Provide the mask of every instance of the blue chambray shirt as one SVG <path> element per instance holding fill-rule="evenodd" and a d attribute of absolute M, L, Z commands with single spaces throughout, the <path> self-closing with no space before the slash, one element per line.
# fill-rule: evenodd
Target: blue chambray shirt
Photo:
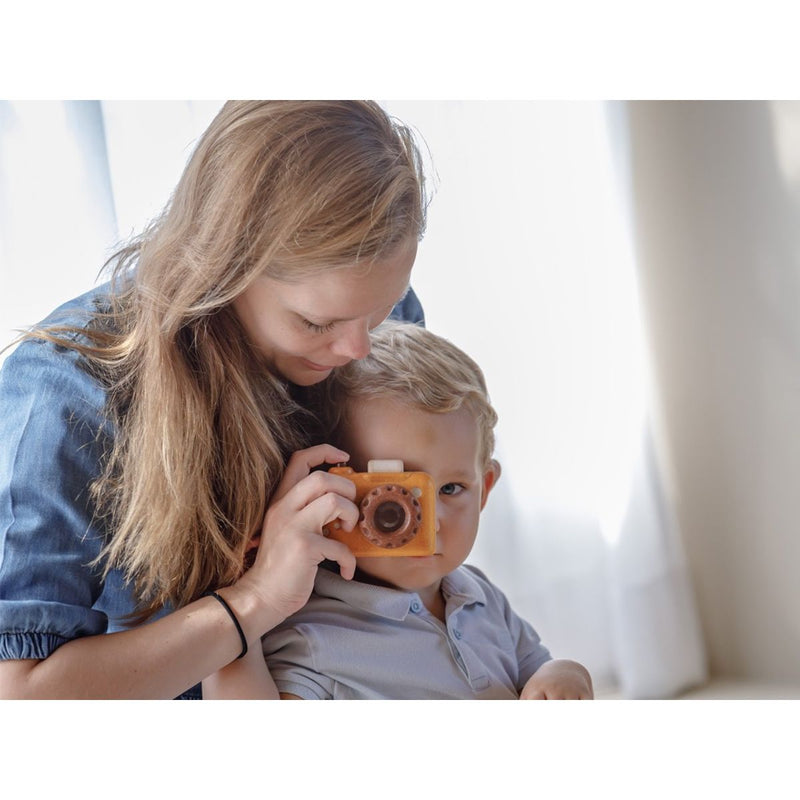
<path fill-rule="evenodd" d="M 103 582 L 100 568 L 92 566 L 108 532 L 94 520 L 89 488 L 100 472 L 101 457 L 114 435 L 103 415 L 105 391 L 83 367 L 81 357 L 72 349 L 40 341 L 25 341 L 10 354 L 0 370 L 0 659 L 44 659 L 68 640 L 126 629 L 126 617 L 136 609 L 132 590 L 115 570 Z M 107 283 L 61 306 L 46 319 L 47 323 L 83 326 L 89 313 L 108 291 Z M 391 317 L 424 324 L 422 307 L 411 289 L 393 311 Z M 180 697 L 200 698 L 199 685 Z"/>

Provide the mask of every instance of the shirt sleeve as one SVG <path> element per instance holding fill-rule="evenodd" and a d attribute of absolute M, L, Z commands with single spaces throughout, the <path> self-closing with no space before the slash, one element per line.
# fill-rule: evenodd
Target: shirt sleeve
<path fill-rule="evenodd" d="M 529 623 L 514 612 L 503 594 L 505 616 L 509 630 L 515 643 L 519 671 L 516 689 L 520 692 L 531 676 L 545 663 L 553 659 L 549 651 L 543 644 L 537 632 Z"/>
<path fill-rule="evenodd" d="M 107 615 L 92 608 L 103 588 L 97 570 L 90 565 L 102 546 L 101 533 L 91 525 L 92 511 L 89 488 L 99 471 L 100 456 L 105 440 L 100 436 L 104 392 L 80 366 L 77 352 L 42 341 L 26 341 L 7 357 L 0 374 L 0 659 L 45 658 L 64 642 L 82 636 L 106 632 Z"/>
<path fill-rule="evenodd" d="M 470 565 L 466 567 L 471 574 L 480 579 L 484 586 L 484 590 L 491 593 L 497 606 L 501 612 L 514 645 L 518 667 L 518 674 L 516 686 L 517 692 L 521 691 L 528 679 L 546 662 L 552 660 L 550 652 L 544 645 L 535 629 L 514 611 L 505 594 L 497 586 L 490 582 L 483 572 L 476 567 Z"/>
<path fill-rule="evenodd" d="M 314 669 L 313 645 L 301 626 L 295 627 L 278 628 L 265 636 L 262 641 L 263 651 L 269 671 L 279 691 L 296 695 L 307 700 L 324 699 L 334 699 L 334 681 Z"/>

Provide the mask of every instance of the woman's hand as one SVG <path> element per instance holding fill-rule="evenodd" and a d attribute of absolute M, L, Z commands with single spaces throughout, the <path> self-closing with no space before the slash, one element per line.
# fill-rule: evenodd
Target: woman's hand
<path fill-rule="evenodd" d="M 593 699 L 593 691 L 591 678 L 587 670 L 578 662 L 567 660 L 552 660 L 542 665 L 529 679 L 521 692 L 520 699 L 525 700 L 584 699 Z"/>
<path fill-rule="evenodd" d="M 263 621 L 256 623 L 257 631 L 251 631 L 257 638 L 303 606 L 311 593 L 319 563 L 325 559 L 338 562 L 343 578 L 351 579 L 355 570 L 355 558 L 345 545 L 322 534 L 323 526 L 337 519 L 345 530 L 351 530 L 358 521 L 359 512 L 354 502 L 356 486 L 348 479 L 322 471 L 312 471 L 314 467 L 348 461 L 349 455 L 330 445 L 320 445 L 294 453 L 290 460 L 265 516 L 253 565 L 234 586 L 225 589 L 226 598 L 246 615 L 248 609 L 242 607 L 241 593 L 245 592 L 263 609 Z"/>

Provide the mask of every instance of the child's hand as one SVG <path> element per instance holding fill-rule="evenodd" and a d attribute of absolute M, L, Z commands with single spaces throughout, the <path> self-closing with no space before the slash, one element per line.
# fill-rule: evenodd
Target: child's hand
<path fill-rule="evenodd" d="M 568 660 L 552 660 L 542 665 L 529 679 L 523 688 L 520 696 L 521 700 L 593 699 L 593 691 L 591 678 L 587 670 L 579 663 Z"/>

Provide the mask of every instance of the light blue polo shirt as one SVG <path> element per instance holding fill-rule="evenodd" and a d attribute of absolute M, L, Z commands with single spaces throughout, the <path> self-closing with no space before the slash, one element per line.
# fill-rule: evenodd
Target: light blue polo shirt
<path fill-rule="evenodd" d="M 426 609 L 417 593 L 345 580 L 337 574 L 320 568 L 309 604 L 263 638 L 263 648 L 269 669 L 280 691 L 311 699 L 515 699 L 528 679 L 551 656 L 532 627 L 513 612 L 504 594 L 477 568 L 464 565 L 443 578 L 442 590 L 446 605 L 444 624 Z"/>

